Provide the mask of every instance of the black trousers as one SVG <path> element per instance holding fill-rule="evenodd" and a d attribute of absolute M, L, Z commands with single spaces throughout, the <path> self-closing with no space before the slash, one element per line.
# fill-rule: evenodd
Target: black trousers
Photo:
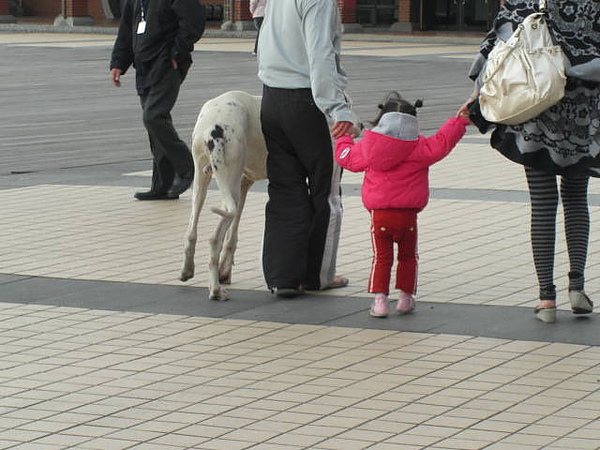
<path fill-rule="evenodd" d="M 179 137 L 174 127 L 171 115 L 171 111 L 176 102 L 183 78 L 179 69 L 170 69 L 160 81 L 139 96 L 143 111 L 143 122 L 148 133 L 153 160 L 153 172 L 151 190 L 160 193 L 166 192 L 172 185 L 175 173 L 182 175 L 193 169 L 194 165 L 191 153 L 187 145 Z"/>
<path fill-rule="evenodd" d="M 302 284 L 309 289 L 321 289 L 333 280 L 341 216 L 341 202 L 332 201 L 332 183 L 336 183 L 338 192 L 333 197 L 339 199 L 339 171 L 334 171 L 332 142 L 326 118 L 314 103 L 310 89 L 280 89 L 264 86 L 261 110 L 261 123 L 267 146 L 268 201 L 266 207 L 265 230 L 263 246 L 263 269 L 268 288 L 295 288 Z"/>

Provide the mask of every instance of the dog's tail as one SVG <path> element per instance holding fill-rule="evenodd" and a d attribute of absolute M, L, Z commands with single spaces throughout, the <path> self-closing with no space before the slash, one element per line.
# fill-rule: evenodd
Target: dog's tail
<path fill-rule="evenodd" d="M 226 138 L 224 132 L 224 127 L 218 124 L 215 124 L 210 131 L 210 135 L 206 140 L 206 145 L 209 151 L 211 164 L 210 165 L 213 173 L 218 173 L 220 169 L 225 165 Z M 233 219 L 236 213 L 229 212 L 219 208 L 213 207 L 211 209 L 213 213 L 217 214 L 226 219 Z"/>
<path fill-rule="evenodd" d="M 210 210 L 214 213 L 226 219 L 232 219 L 235 217 L 235 213 L 231 212 L 228 212 L 220 208 L 219 208 L 214 207 Z"/>

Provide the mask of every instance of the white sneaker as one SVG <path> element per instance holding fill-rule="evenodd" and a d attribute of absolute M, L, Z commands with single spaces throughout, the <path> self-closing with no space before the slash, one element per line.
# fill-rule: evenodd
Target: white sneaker
<path fill-rule="evenodd" d="M 381 293 L 377 293 L 372 303 L 370 311 L 370 315 L 373 317 L 384 318 L 388 316 L 390 311 L 389 300 L 386 294 Z"/>
<path fill-rule="evenodd" d="M 413 294 L 406 293 L 402 291 L 400 291 L 399 299 L 397 303 L 396 309 L 398 313 L 403 314 L 408 314 L 415 310 L 415 298 Z"/>

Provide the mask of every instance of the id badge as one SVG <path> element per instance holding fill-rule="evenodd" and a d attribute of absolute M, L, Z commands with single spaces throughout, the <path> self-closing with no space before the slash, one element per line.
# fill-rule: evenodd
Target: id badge
<path fill-rule="evenodd" d="M 137 34 L 141 34 L 145 33 L 146 27 L 146 22 L 147 21 L 143 20 L 138 23 L 137 32 Z"/>

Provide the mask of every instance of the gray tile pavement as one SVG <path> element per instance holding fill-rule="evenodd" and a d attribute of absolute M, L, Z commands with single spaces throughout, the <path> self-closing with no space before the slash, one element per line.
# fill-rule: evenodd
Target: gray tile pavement
<path fill-rule="evenodd" d="M 146 171 L 149 161 L 144 132 L 141 126 L 136 95 L 131 85 L 117 90 L 109 86 L 106 65 L 113 37 L 95 34 L 74 34 L 62 35 L 53 33 L 3 34 L 4 45 L 0 46 L 3 60 L 19 59 L 22 63 L 12 68 L 14 74 L 3 87 L 3 97 L 7 100 L 2 125 L 4 139 L 0 156 L 0 188 L 7 189 L 53 185 L 62 186 L 90 185 L 140 188 L 147 184 L 147 176 L 123 176 Z M 344 65 L 349 75 L 349 90 L 359 115 L 364 118 L 372 116 L 373 105 L 387 89 L 398 89 L 408 97 L 425 97 L 425 105 L 421 113 L 422 132 L 431 133 L 463 100 L 469 84 L 464 75 L 476 46 L 471 43 L 456 45 L 434 42 L 397 42 L 371 41 L 363 36 L 361 40 L 346 40 L 344 47 Z M 182 136 L 189 135 L 199 106 L 208 98 L 232 87 L 259 93 L 255 59 L 242 49 L 251 44 L 251 39 L 233 39 L 222 37 L 204 39 L 195 53 L 196 62 L 186 82 L 174 114 Z M 527 193 L 523 186 L 512 186 L 496 175 L 497 182 L 456 183 L 456 179 L 465 180 L 464 176 L 450 173 L 455 169 L 473 172 L 484 157 L 478 156 L 475 162 L 462 158 L 438 171 L 444 177 L 441 183 L 432 182 L 432 199 L 447 202 L 475 202 L 480 205 L 507 204 L 527 205 Z M 480 311 L 473 327 L 463 321 L 467 334 L 490 335 L 518 336 L 529 339 L 552 339 L 592 343 L 596 339 L 566 326 L 565 335 L 537 333 L 538 327 L 527 328 L 527 332 L 519 333 L 520 324 L 531 317 L 521 308 L 515 308 L 510 315 L 503 309 L 474 307 L 472 311 Z M 495 301 L 500 292 L 471 301 L 456 284 L 450 283 L 456 291 L 451 297 L 458 301 L 445 316 L 451 317 L 453 308 L 461 309 L 461 298 L 467 303 L 510 308 L 532 302 L 530 269 L 524 287 L 530 290 L 520 301 Z M 342 306 L 321 322 L 347 323 L 356 326 L 389 326 L 381 321 L 358 320 L 354 315 L 359 309 L 346 312 Z M 345 174 L 343 194 L 357 204 L 360 191 L 360 176 Z M 414 330 L 433 331 L 438 324 L 434 315 L 408 325 Z M 486 138 L 474 132 L 465 141 L 476 148 L 485 148 Z M 261 305 L 254 313 L 277 319 L 277 307 Z M 487 287 L 475 278 L 464 288 L 482 292 Z M 305 322 L 311 319 L 310 314 L 303 319 L 301 311 L 280 320 Z M 425 273 L 421 276 L 426 286 L 444 285 L 445 281 L 432 279 Z M 148 302 L 143 307 L 161 310 L 160 297 Z M 60 271 L 42 270 L 37 276 L 66 276 Z M 460 320 L 448 325 L 444 319 L 441 324 L 456 332 L 460 331 Z M 264 195 L 265 183 L 257 183 L 252 191 L 257 195 Z M 344 260 L 341 267 L 352 271 L 353 262 Z M 597 205 L 599 198 L 592 188 L 591 205 Z M 467 261 L 452 263 L 457 272 Z M 494 326 L 499 317 L 503 317 L 504 326 Z M 107 306 L 114 303 L 107 294 L 104 299 Z M 126 294 L 135 299 L 135 287 Z M 364 289 L 355 290 L 355 295 L 365 295 Z M 443 277 L 453 276 L 442 268 Z M 68 195 L 78 196 L 76 191 L 70 190 Z M 254 286 L 259 287 L 262 281 L 256 280 Z M 63 261 L 63 266 L 77 264 Z M 354 220 L 346 213 L 348 223 Z M 111 277 L 99 277 L 106 282 Z M 23 285 L 21 278 L 15 286 Z M 436 308 L 422 308 L 430 312 Z M 524 271 L 529 261 L 522 264 Z"/>
<path fill-rule="evenodd" d="M 3 138 L 0 159 L 0 174 L 131 161 L 148 158 L 133 75 L 127 74 L 120 89 L 113 88 L 108 78 L 108 64 L 113 36 L 68 35 L 57 43 L 57 34 L 0 34 L 6 42 L 0 49 L 1 61 L 19 61 L 19 64 L 7 64 L 7 75 L 2 84 L 3 107 L 1 111 Z M 387 90 L 399 90 L 408 98 L 424 97 L 426 106 L 421 112 L 421 126 L 426 133 L 438 127 L 439 117 L 453 114 L 470 87 L 466 75 L 466 61 L 453 58 L 440 58 L 421 53 L 416 44 L 406 44 L 358 42 L 348 46 L 348 52 L 379 54 L 384 50 L 409 54 L 411 63 L 402 65 L 394 55 L 377 57 L 347 55 L 343 64 L 349 75 L 349 91 L 358 114 L 366 120 L 375 116 L 377 104 Z M 247 51 L 240 51 L 240 44 L 229 38 L 201 40 L 201 50 L 194 54 L 195 62 L 183 87 L 174 112 L 174 120 L 182 136 L 190 136 L 200 106 L 207 100 L 227 90 L 240 89 L 259 95 L 262 88 L 256 75 L 256 59 Z M 420 44 L 423 48 L 440 53 L 457 47 L 446 44 L 432 45 Z M 464 52 L 472 52 L 476 45 L 458 47 Z M 247 47 L 251 40 L 242 40 L 242 47 Z M 19 151 L 27 141 L 27 152 Z M 427 84 L 422 81 L 425 73 L 428 79 Z M 79 145 L 84 139 L 86 146 Z"/>
<path fill-rule="evenodd" d="M 420 270 L 418 310 L 411 316 L 374 319 L 367 315 L 370 299 L 366 290 L 370 253 L 368 218 L 359 200 L 360 175 L 345 173 L 343 183 L 345 212 L 338 268 L 352 280 L 349 287 L 289 301 L 276 300 L 265 290 L 258 265 L 265 193 L 264 183 L 258 183 L 250 193 L 243 219 L 229 302 L 207 301 L 205 242 L 198 242 L 197 277 L 184 285 L 177 280 L 190 201 L 189 192 L 176 202 L 145 204 L 131 200 L 133 192 L 149 183 L 150 160 L 131 82 L 119 90 L 109 87 L 107 65 L 111 35 L 13 34 L 0 31 L 0 60 L 10 75 L 1 82 L 0 136 L 0 363 L 0 448 L 23 449 L 330 449 L 516 449 L 600 449 L 598 315 L 580 319 L 570 314 L 565 297 L 566 248 L 559 242 L 556 265 L 560 299 L 558 324 L 549 327 L 532 319 L 536 291 L 527 232 L 527 192 L 522 171 L 489 149 L 485 138 L 471 130 L 454 152 L 431 170 L 432 200 L 420 218 Z M 343 61 L 350 78 L 350 92 L 360 116 L 369 118 L 384 91 L 397 88 L 409 98 L 426 97 L 421 119 L 424 134 L 430 133 L 461 104 L 469 89 L 464 74 L 477 45 L 391 41 L 345 40 Z M 181 136 L 189 136 L 200 105 L 208 98 L 231 88 L 260 92 L 250 40 L 220 37 L 207 38 L 196 48 L 194 65 L 174 114 Z M 594 181 L 590 188 L 593 226 L 587 277 L 589 294 L 599 299 L 599 187 Z M 216 219 L 208 212 L 201 217 L 204 239 L 209 237 Z M 218 192 L 213 186 L 206 202 L 218 202 Z"/>

